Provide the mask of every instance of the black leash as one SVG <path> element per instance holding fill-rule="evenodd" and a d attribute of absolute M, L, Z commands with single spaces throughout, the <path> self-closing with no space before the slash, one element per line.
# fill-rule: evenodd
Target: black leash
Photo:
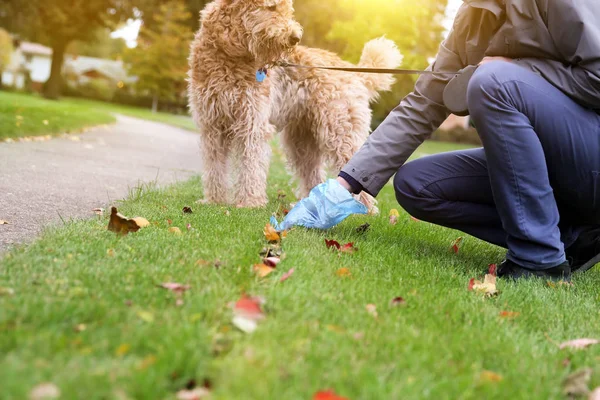
<path fill-rule="evenodd" d="M 460 74 L 460 71 L 456 72 L 443 72 L 424 70 L 400 69 L 369 68 L 355 67 L 345 67 L 323 66 L 309 66 L 284 62 L 280 61 L 273 65 L 286 68 L 317 69 L 337 71 L 347 72 L 362 73 L 392 74 L 397 75 L 422 75 L 426 74 L 431 75 L 455 75 Z"/>

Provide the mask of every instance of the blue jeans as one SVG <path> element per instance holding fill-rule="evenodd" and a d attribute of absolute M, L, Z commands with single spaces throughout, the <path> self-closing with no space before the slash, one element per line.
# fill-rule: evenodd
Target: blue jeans
<path fill-rule="evenodd" d="M 483 148 L 447 153 L 425 157 L 406 164 L 399 169 L 394 180 L 396 196 L 401 206 L 416 218 L 462 231 L 486 241 L 507 248 L 507 259 L 527 268 L 546 269 L 559 265 L 565 261 L 565 248 L 574 242 L 581 231 L 587 226 L 600 224 L 600 116 L 593 111 L 582 107 L 538 75 L 517 65 L 504 62 L 491 62 L 480 67 L 469 84 L 468 93 L 469 109 L 483 144 Z"/>

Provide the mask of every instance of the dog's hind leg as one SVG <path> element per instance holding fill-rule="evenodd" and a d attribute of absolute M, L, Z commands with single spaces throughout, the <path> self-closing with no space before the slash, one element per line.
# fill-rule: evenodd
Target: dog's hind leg
<path fill-rule="evenodd" d="M 269 167 L 271 152 L 271 148 L 268 141 L 274 132 L 274 127 L 268 124 L 258 131 L 244 132 L 236 131 L 237 137 L 233 143 L 238 170 L 236 180 L 234 186 L 234 201 L 237 207 L 261 207 L 266 205 L 268 201 L 266 192 L 268 171 Z"/>
<path fill-rule="evenodd" d="M 204 198 L 201 202 L 216 204 L 223 204 L 227 203 L 228 185 L 228 157 L 230 144 L 223 135 L 216 131 L 209 132 L 210 128 L 206 128 L 203 132 L 200 142 L 200 146 L 203 164 L 202 180 L 204 191 Z"/>
<path fill-rule="evenodd" d="M 324 181 L 326 176 L 323 167 L 323 158 L 317 142 L 313 135 L 305 126 L 289 124 L 283 132 L 282 137 L 282 143 L 287 156 L 289 165 L 294 173 L 300 180 L 297 196 L 302 199 L 307 196 L 311 189 Z"/>

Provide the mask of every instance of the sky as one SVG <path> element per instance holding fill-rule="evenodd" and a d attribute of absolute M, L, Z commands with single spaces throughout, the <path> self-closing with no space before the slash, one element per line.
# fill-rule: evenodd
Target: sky
<path fill-rule="evenodd" d="M 137 19 L 130 19 L 124 27 L 112 33 L 112 37 L 118 38 L 122 38 L 126 40 L 129 47 L 135 47 L 137 38 L 141 24 L 141 20 Z M 444 27 L 446 28 L 446 32 L 450 30 L 455 15 L 463 0 L 448 0 L 448 6 L 446 12 L 446 18 L 444 21 Z"/>

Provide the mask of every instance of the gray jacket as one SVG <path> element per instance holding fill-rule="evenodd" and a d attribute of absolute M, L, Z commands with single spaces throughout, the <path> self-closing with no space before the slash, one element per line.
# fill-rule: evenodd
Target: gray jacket
<path fill-rule="evenodd" d="M 515 59 L 517 63 L 538 73 L 551 83 L 583 106 L 600 111 L 600 0 L 464 0 L 464 4 L 459 9 L 449 36 L 441 45 L 435 61 L 429 68 L 434 71 L 457 71 L 468 65 L 476 65 L 486 56 L 502 56 Z M 363 146 L 342 170 L 361 184 L 366 191 L 376 196 L 389 179 L 405 162 L 421 143 L 437 129 L 449 114 L 443 103 L 443 91 L 448 82 L 449 76 L 422 75 L 417 81 L 414 89 L 372 134 Z"/>

